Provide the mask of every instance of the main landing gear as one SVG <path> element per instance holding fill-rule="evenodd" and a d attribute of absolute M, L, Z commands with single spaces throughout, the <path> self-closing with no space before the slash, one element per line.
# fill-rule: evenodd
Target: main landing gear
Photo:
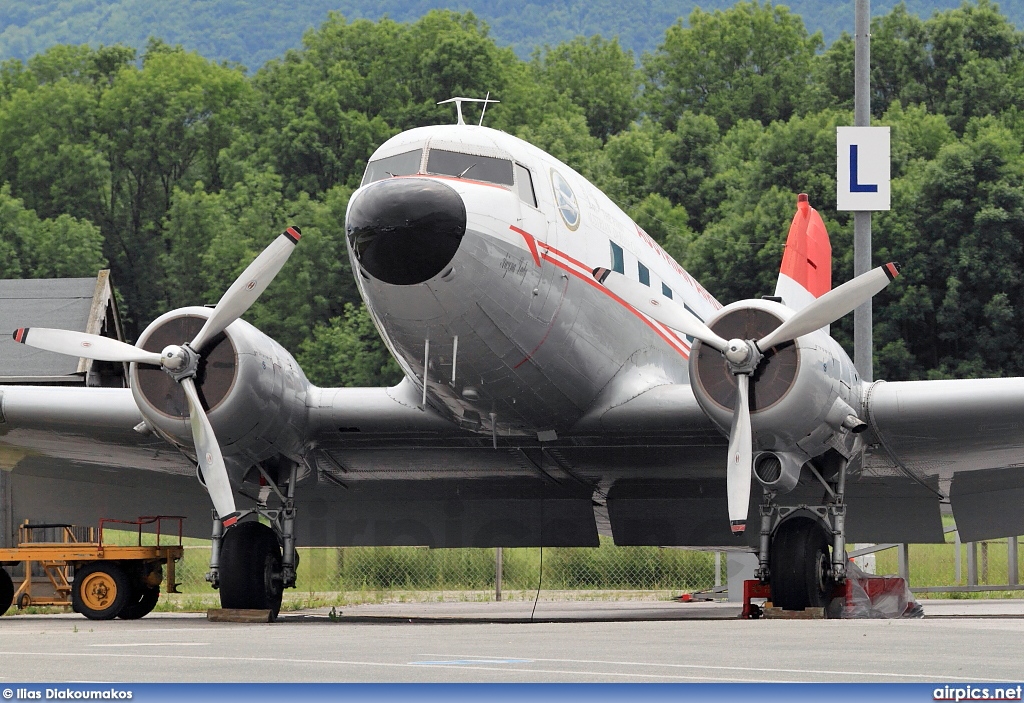
<path fill-rule="evenodd" d="M 240 518 L 255 514 L 256 518 L 241 522 L 226 530 L 221 521 L 214 514 L 210 571 L 206 576 L 207 581 L 220 590 L 221 607 L 227 609 L 249 609 L 270 610 L 275 618 L 281 607 L 284 588 L 295 587 L 298 561 L 294 537 L 295 515 L 294 494 L 297 466 L 293 464 L 284 494 L 263 467 L 257 466 L 262 478 L 260 496 L 255 507 L 241 513 Z M 272 492 L 280 500 L 280 507 L 273 509 L 268 507 L 267 500 Z M 270 525 L 260 522 L 258 518 L 265 519 Z"/>
<path fill-rule="evenodd" d="M 826 607 L 826 614 L 834 614 L 834 592 L 846 581 L 845 483 L 848 461 L 843 459 L 832 481 L 826 481 L 815 467 L 807 465 L 826 490 L 825 503 L 821 505 L 780 506 L 774 502 L 774 494 L 766 490 L 760 508 L 761 524 L 758 577 L 762 583 L 770 584 L 773 605 L 788 610 L 803 610 L 809 607 Z"/>

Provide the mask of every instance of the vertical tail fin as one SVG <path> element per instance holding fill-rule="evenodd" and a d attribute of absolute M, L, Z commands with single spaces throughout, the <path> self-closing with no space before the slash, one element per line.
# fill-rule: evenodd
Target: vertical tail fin
<path fill-rule="evenodd" d="M 826 228 L 818 212 L 809 205 L 807 194 L 799 194 L 797 201 L 797 210 L 790 228 L 775 293 L 789 307 L 795 310 L 801 309 L 831 289 L 831 246 Z"/>

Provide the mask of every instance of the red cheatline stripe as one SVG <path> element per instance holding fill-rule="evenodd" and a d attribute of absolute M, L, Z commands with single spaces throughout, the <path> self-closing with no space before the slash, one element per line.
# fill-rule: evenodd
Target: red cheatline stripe
<path fill-rule="evenodd" d="M 288 227 L 284 233 L 294 244 L 298 243 L 301 237 L 301 232 L 298 227 Z"/>
<path fill-rule="evenodd" d="M 21 343 L 25 343 L 26 336 L 29 328 L 19 328 L 14 332 L 13 337 L 15 341 Z"/>
<path fill-rule="evenodd" d="M 521 235 L 527 243 L 536 265 L 539 267 L 541 263 L 535 237 L 527 232 L 517 227 L 510 225 L 511 230 Z"/>
<path fill-rule="evenodd" d="M 884 268 L 888 277 L 890 281 L 895 279 L 899 274 L 900 270 L 899 263 L 891 262 L 884 265 Z"/>
<path fill-rule="evenodd" d="M 607 288 L 599 283 L 590 275 L 584 275 L 563 263 L 546 255 L 545 259 L 588 284 L 603 292 L 635 315 L 648 326 L 683 357 L 688 359 L 688 352 L 685 348 L 680 348 L 680 341 L 671 337 L 658 327 L 654 322 L 620 298 Z"/>
<path fill-rule="evenodd" d="M 634 314 L 646 324 L 667 343 L 684 357 L 688 359 L 689 348 L 685 342 L 628 304 L 594 279 L 595 271 L 581 262 L 543 242 L 541 244 L 545 250 L 543 255 L 539 254 L 536 238 L 520 228 L 510 225 L 511 230 L 523 236 L 538 266 L 542 258 L 600 290 L 622 305 Z M 536 350 L 535 348 L 530 354 L 516 365 L 517 367 L 529 359 Z M 570 265 L 554 258 L 556 256 L 562 258 Z"/>
<path fill-rule="evenodd" d="M 660 324 L 655 322 L 635 309 L 604 286 L 597 283 L 593 277 L 593 272 L 588 266 L 559 250 L 553 248 L 546 244 L 542 244 L 546 249 L 544 258 L 601 290 L 635 314 L 681 354 L 684 358 L 688 358 L 689 345 L 672 331 Z M 551 258 L 549 254 L 554 254 L 563 258 L 584 271 L 567 267 Z M 678 348 L 682 344 L 682 349 Z"/>

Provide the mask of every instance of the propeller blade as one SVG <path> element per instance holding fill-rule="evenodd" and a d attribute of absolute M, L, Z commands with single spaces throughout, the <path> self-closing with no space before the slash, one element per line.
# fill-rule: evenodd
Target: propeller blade
<path fill-rule="evenodd" d="M 218 515 L 225 527 L 229 527 L 237 521 L 238 517 L 232 489 L 223 457 L 211 424 L 201 404 L 192 378 L 185 377 L 180 382 L 189 404 L 190 420 L 197 457 L 207 489 Z"/>
<path fill-rule="evenodd" d="M 149 352 L 118 340 L 96 335 L 57 329 L 31 327 L 33 328 L 20 328 L 13 333 L 13 340 L 35 348 L 71 356 L 111 362 L 134 362 L 161 365 L 161 354 L 153 352 Z"/>
<path fill-rule="evenodd" d="M 730 432 L 727 477 L 728 509 L 732 533 L 737 535 L 744 534 L 749 504 L 752 466 L 752 438 L 749 409 L 749 386 L 750 376 L 746 374 L 737 374 L 737 400 Z"/>
<path fill-rule="evenodd" d="M 683 307 L 670 299 L 659 300 L 650 287 L 630 279 L 623 275 L 605 268 L 595 268 L 592 275 L 613 293 L 641 312 L 664 325 L 696 339 L 722 353 L 728 348 L 728 342 L 714 332 L 704 323 Z"/>
<path fill-rule="evenodd" d="M 272 281 L 287 261 L 302 235 L 297 227 L 289 227 L 256 258 L 234 282 L 224 294 L 200 331 L 189 345 L 197 352 L 207 342 L 218 334 L 248 310 Z"/>
<path fill-rule="evenodd" d="M 900 266 L 896 263 L 888 263 L 857 277 L 826 293 L 799 311 L 762 339 L 757 342 L 757 346 L 763 351 L 811 332 L 836 321 L 870 299 L 889 284 L 899 274 Z"/>

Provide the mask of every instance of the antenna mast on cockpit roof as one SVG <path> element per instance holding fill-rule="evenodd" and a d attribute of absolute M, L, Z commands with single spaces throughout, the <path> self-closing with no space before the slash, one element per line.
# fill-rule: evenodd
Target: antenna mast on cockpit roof
<path fill-rule="evenodd" d="M 465 125 L 462 109 L 462 102 L 475 102 L 484 104 L 480 119 L 480 125 L 482 125 L 484 114 L 489 103 L 498 103 L 501 101 L 489 99 L 489 91 L 484 99 L 461 97 L 455 97 L 436 103 L 439 105 L 454 102 L 456 106 L 457 114 L 457 125 Z"/>

